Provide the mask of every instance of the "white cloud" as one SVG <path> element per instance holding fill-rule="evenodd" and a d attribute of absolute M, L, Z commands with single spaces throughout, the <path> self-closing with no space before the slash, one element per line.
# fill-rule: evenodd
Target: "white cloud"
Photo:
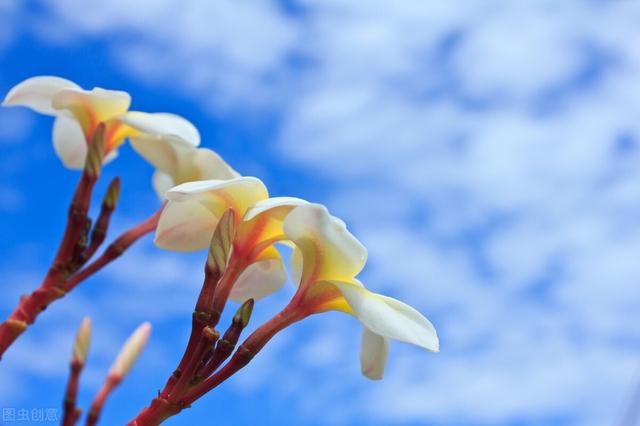
<path fill-rule="evenodd" d="M 268 105 L 277 102 L 287 83 L 284 78 L 297 34 L 296 22 L 281 13 L 278 4 L 267 1 L 250 2 L 225 0 L 212 2 L 194 0 L 130 1 L 123 0 L 94 2 L 90 9 L 80 0 L 44 1 L 52 15 L 40 16 L 34 23 L 33 30 L 48 40 L 55 40 L 62 44 L 73 43 L 78 40 L 110 38 L 113 59 L 125 70 L 148 84 L 152 84 L 194 97 L 215 111 L 225 110 L 231 107 L 238 108 L 241 101 L 248 107 Z"/>
<path fill-rule="evenodd" d="M 491 2 L 485 7 L 446 15 L 435 31 L 415 29 L 410 22 L 429 22 L 430 8 L 400 12 L 334 5 L 314 8 L 319 29 L 314 52 L 319 65 L 305 80 L 308 84 L 292 106 L 284 127 L 281 151 L 335 183 L 334 209 L 348 216 L 372 251 L 367 282 L 415 303 L 433 316 L 442 336 L 442 354 L 405 361 L 406 376 L 393 369 L 382 386 L 375 388 L 371 415 L 397 421 L 423 420 L 492 423 L 559 417 L 598 424 L 616 417 L 630 384 L 630 376 L 637 353 L 637 322 L 636 259 L 639 250 L 636 213 L 640 206 L 637 141 L 640 135 L 634 33 L 628 15 L 638 16 L 639 10 L 630 4 L 520 3 Z M 381 213 L 367 211 L 383 204 L 386 192 L 391 194 Z M 625 150 L 618 146 L 625 137 L 630 146 Z"/>

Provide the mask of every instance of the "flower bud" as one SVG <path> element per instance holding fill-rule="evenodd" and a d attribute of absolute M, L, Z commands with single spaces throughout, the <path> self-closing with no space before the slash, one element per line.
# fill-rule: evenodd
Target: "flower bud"
<path fill-rule="evenodd" d="M 90 344 L 91 336 L 91 320 L 89 317 L 85 317 L 82 322 L 76 336 L 73 348 L 72 355 L 72 362 L 76 362 L 81 364 L 85 363 Z"/>
<path fill-rule="evenodd" d="M 233 240 L 235 236 L 235 223 L 236 215 L 233 209 L 227 209 L 218 222 L 211 240 L 207 262 L 207 266 L 216 273 L 221 275 L 224 271 L 232 248 Z"/>
<path fill-rule="evenodd" d="M 115 177 L 111 182 L 104 197 L 103 202 L 103 208 L 106 210 L 114 210 L 118 202 L 120 194 L 120 177 Z"/>
<path fill-rule="evenodd" d="M 125 343 L 112 366 L 109 372 L 109 376 L 114 376 L 122 379 L 128 373 L 132 366 L 143 350 L 149 337 L 151 330 L 151 323 L 145 322 L 137 328 Z"/>
<path fill-rule="evenodd" d="M 254 305 L 254 299 L 249 299 L 243 303 L 236 313 L 233 318 L 233 324 L 238 325 L 243 328 L 246 327 L 248 323 L 251 316 Z"/>

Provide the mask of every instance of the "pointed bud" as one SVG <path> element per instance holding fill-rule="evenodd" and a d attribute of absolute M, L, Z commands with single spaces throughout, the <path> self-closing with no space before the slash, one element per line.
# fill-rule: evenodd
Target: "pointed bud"
<path fill-rule="evenodd" d="M 114 210 L 118 202 L 120 194 L 120 177 L 115 177 L 111 182 L 104 197 L 102 207 L 106 210 Z"/>
<path fill-rule="evenodd" d="M 84 171 L 89 175 L 96 178 L 99 176 L 103 163 L 105 152 L 105 126 L 102 122 L 96 129 L 90 144 L 89 145 L 85 163 Z"/>
<path fill-rule="evenodd" d="M 151 323 L 145 322 L 137 328 L 125 343 L 112 366 L 109 372 L 109 376 L 114 376 L 122 379 L 129 371 L 141 353 L 145 346 L 149 337 L 151 330 Z"/>
<path fill-rule="evenodd" d="M 235 227 L 236 215 L 233 209 L 227 209 L 218 222 L 211 241 L 210 248 L 207 260 L 207 265 L 214 273 L 223 274 L 232 248 L 232 244 L 235 236 Z"/>
<path fill-rule="evenodd" d="M 77 332 L 73 348 L 72 355 L 72 362 L 77 362 L 81 364 L 85 363 L 89 348 L 90 344 L 91 336 L 91 320 L 89 317 L 85 317 L 82 322 L 80 327 Z"/>
<path fill-rule="evenodd" d="M 243 303 L 236 313 L 233 318 L 233 324 L 241 326 L 242 328 L 246 327 L 250 319 L 254 305 L 254 299 L 249 299 Z"/>

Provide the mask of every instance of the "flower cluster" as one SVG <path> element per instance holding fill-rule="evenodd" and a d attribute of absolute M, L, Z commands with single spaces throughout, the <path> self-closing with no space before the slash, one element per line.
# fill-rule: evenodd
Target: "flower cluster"
<path fill-rule="evenodd" d="M 117 155 L 118 149 L 127 138 L 133 149 L 156 168 L 152 181 L 163 206 L 153 223 L 156 245 L 163 249 L 181 252 L 208 249 L 203 286 L 195 308 L 191 336 L 180 364 L 161 393 L 131 424 L 157 424 L 186 407 L 243 367 L 281 330 L 311 315 L 333 310 L 357 317 L 363 328 L 360 358 L 362 373 L 370 379 L 381 379 L 386 365 L 390 339 L 410 343 L 430 351 L 439 351 L 436 330 L 425 317 L 407 304 L 369 290 L 357 278 L 367 261 L 367 250 L 349 231 L 344 222 L 334 216 L 322 205 L 291 197 L 271 197 L 264 183 L 256 177 L 241 176 L 213 151 L 199 147 L 200 135 L 196 128 L 184 118 L 172 114 L 129 111 L 130 99 L 128 93 L 97 88 L 88 91 L 67 80 L 55 77 L 35 77 L 18 84 L 7 95 L 3 105 L 21 105 L 54 117 L 53 146 L 63 164 L 71 169 L 97 170 Z M 249 321 L 254 303 L 280 289 L 289 279 L 278 244 L 291 247 L 290 278 L 296 288 L 295 294 L 283 310 L 259 327 L 238 346 L 240 334 Z M 215 329 L 229 300 L 242 304 L 224 335 Z M 97 136 L 101 136 L 100 155 L 93 155 Z M 86 344 L 79 343 L 76 353 L 86 353 Z M 115 364 L 130 366 L 127 360 Z"/>

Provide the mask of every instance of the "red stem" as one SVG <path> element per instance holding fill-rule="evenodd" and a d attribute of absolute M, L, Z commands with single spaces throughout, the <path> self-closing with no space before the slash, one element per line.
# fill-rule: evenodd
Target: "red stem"
<path fill-rule="evenodd" d="M 70 367 L 70 374 L 65 394 L 64 405 L 64 412 L 62 422 L 62 426 L 71 426 L 75 425 L 81 413 L 80 409 L 76 407 L 76 403 L 78 390 L 79 380 L 81 372 L 84 366 L 80 361 L 72 360 Z"/>
<path fill-rule="evenodd" d="M 113 390 L 118 386 L 122 379 L 123 378 L 113 375 L 109 375 L 107 379 L 93 401 L 90 408 L 86 423 L 87 426 L 92 426 L 96 425 L 98 421 L 102 411 L 104 404 L 106 400 Z"/>
<path fill-rule="evenodd" d="M 199 398 L 219 385 L 248 364 L 251 360 L 279 331 L 300 320 L 304 317 L 290 305 L 289 305 L 270 320 L 258 328 L 244 341 L 233 355 L 227 364 L 211 376 L 191 389 L 184 398 L 179 401 L 179 406 L 189 406 Z"/>
<path fill-rule="evenodd" d="M 127 426 L 156 426 L 160 424 L 165 420 L 180 412 L 182 408 L 176 404 L 169 402 L 165 397 L 160 396 L 153 400 L 149 407 L 147 407 L 140 412 L 134 419 L 127 424 Z"/>
<path fill-rule="evenodd" d="M 252 358 L 262 349 L 267 342 L 281 330 L 299 320 L 303 317 L 290 305 L 253 332 L 233 355 L 228 363 L 217 372 L 199 384 L 194 387 L 179 399 L 168 398 L 163 391 L 158 398 L 154 399 L 151 404 L 140 412 L 133 420 L 129 422 L 127 426 L 155 426 L 160 424 L 165 420 L 177 414 L 208 392 L 226 380 L 249 363 Z"/>
<path fill-rule="evenodd" d="M 64 237 L 53 264 L 40 287 L 29 295 L 21 298 L 18 305 L 6 321 L 0 324 L 0 358 L 16 339 L 36 320 L 37 316 L 53 302 L 72 290 L 80 283 L 113 261 L 141 237 L 151 232 L 156 228 L 162 209 L 159 210 L 143 222 L 125 232 L 112 243 L 100 257 L 70 277 L 65 277 L 64 263 L 60 263 L 59 259 L 71 254 L 76 243 L 66 234 L 72 234 L 79 238 L 85 225 L 84 221 L 79 222 L 75 219 L 78 211 L 72 206 L 68 223 L 76 223 L 75 229 L 68 224 Z M 86 199 L 90 198 L 90 190 L 84 174 L 71 206 L 80 204 L 88 206 Z"/>
<path fill-rule="evenodd" d="M 160 209 L 147 219 L 119 236 L 114 242 L 109 245 L 102 255 L 68 279 L 64 287 L 66 292 L 73 290 L 77 285 L 116 259 L 134 243 L 143 236 L 153 232 L 157 225 L 162 209 Z"/>
<path fill-rule="evenodd" d="M 16 307 L 7 320 L 0 324 L 0 358 L 16 339 L 25 331 L 27 327 L 35 322 L 37 316 L 53 301 L 64 296 L 65 291 L 62 287 L 67 274 L 66 270 L 73 254 L 76 245 L 83 232 L 86 228 L 87 212 L 91 195 L 96 179 L 96 175 L 91 175 L 85 171 L 82 175 L 74 194 L 69 211 L 66 227 L 59 247 L 49 270 L 39 288 L 27 296 L 23 296 Z"/>

